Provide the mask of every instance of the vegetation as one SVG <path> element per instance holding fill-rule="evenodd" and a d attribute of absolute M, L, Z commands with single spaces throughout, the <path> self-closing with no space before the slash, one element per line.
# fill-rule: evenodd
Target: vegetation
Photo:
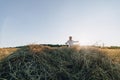
<path fill-rule="evenodd" d="M 28 45 L 30 46 L 26 46 L 19 48 L 15 48 L 9 52 L 13 53 L 12 54 L 5 56 L 3 60 L 3 56 L 0 63 L 0 79 L 5 80 L 120 80 L 120 65 L 119 61 L 117 62 L 110 57 L 109 50 L 107 53 L 107 49 L 101 49 L 90 47 L 81 47 L 83 48 L 75 47 L 70 48 L 63 46 L 65 47 L 52 47 L 36 45 Z M 1 54 L 5 54 L 3 50 Z"/>
<path fill-rule="evenodd" d="M 120 64 L 120 49 L 112 49 L 106 48 L 101 50 L 104 51 L 107 55 L 107 57 L 108 55 L 110 59 L 111 58 L 114 63 Z"/>
<path fill-rule="evenodd" d="M 0 48 L 0 60 L 6 57 L 11 54 L 18 49 L 16 48 Z"/>

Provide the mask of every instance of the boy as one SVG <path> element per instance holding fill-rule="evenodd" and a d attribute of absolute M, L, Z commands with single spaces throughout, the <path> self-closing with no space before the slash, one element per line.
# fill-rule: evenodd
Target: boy
<path fill-rule="evenodd" d="M 73 45 L 74 43 L 78 43 L 80 41 L 74 41 L 72 40 L 72 36 L 69 36 L 69 40 L 64 44 L 68 45 L 68 47 L 74 46 Z"/>

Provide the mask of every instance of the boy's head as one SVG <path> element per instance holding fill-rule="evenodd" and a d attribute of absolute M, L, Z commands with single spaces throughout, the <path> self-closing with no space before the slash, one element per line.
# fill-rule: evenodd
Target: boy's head
<path fill-rule="evenodd" d="M 72 36 L 69 36 L 69 40 L 72 40 Z"/>

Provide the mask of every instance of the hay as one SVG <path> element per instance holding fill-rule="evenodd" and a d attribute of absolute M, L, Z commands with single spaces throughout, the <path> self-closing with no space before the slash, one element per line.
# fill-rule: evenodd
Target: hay
<path fill-rule="evenodd" d="M 60 48 L 54 48 L 41 46 L 35 45 L 29 45 L 31 46 L 24 47 L 17 51 L 12 54 L 3 60 L 0 64 L 0 79 L 15 80 L 120 80 L 120 66 L 117 66 L 119 65 L 113 63 L 104 53 L 97 49 L 91 48 L 84 48 L 79 50 L 79 51 L 73 48 L 66 48 L 68 47 Z"/>

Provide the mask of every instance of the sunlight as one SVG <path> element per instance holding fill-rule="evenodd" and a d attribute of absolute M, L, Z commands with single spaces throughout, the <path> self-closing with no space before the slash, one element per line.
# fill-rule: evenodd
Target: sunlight
<path fill-rule="evenodd" d="M 95 42 L 92 40 L 91 39 L 87 34 L 82 34 L 79 36 L 75 36 L 75 40 L 78 40 L 80 42 L 77 44 L 82 45 L 91 45 Z"/>
<path fill-rule="evenodd" d="M 80 40 L 80 45 L 92 45 L 90 41 L 84 40 Z"/>

